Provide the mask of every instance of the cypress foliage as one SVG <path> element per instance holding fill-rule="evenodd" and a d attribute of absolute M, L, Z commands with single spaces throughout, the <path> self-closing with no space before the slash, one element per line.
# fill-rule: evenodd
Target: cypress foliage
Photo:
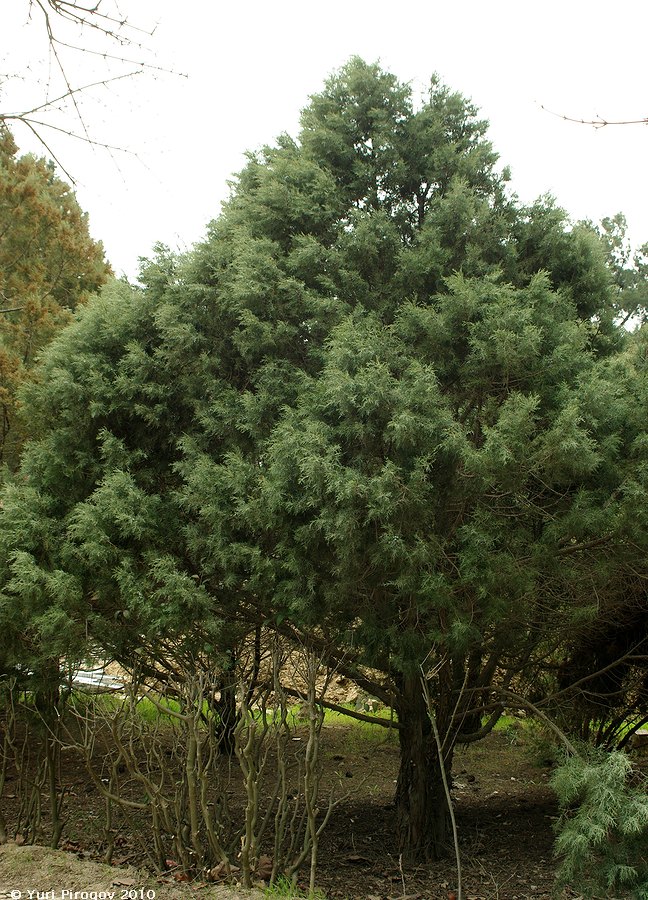
<path fill-rule="evenodd" d="M 2 622 L 14 608 L 63 610 L 75 627 L 124 658 L 143 642 L 152 654 L 171 641 L 191 652 L 231 647 L 260 625 L 326 653 L 331 663 L 397 709 L 402 755 L 396 798 L 399 839 L 405 857 L 424 859 L 442 854 L 447 838 L 447 809 L 426 696 L 444 739 L 446 769 L 456 742 L 483 737 L 482 713 L 495 722 L 503 703 L 498 691 L 516 677 L 519 690 L 535 688 L 543 665 L 557 654 L 567 633 L 591 613 L 591 591 L 582 588 L 583 573 L 600 573 L 637 528 L 632 509 L 646 489 L 641 417 L 626 423 L 618 412 L 642 378 L 640 363 L 626 357 L 622 386 L 615 388 L 612 361 L 627 340 L 614 321 L 615 306 L 602 246 L 591 229 L 571 228 L 564 214 L 546 199 L 525 209 L 506 193 L 506 180 L 474 106 L 433 79 L 428 97 L 416 108 L 410 89 L 376 66 L 354 58 L 309 102 L 297 141 L 287 136 L 249 158 L 220 217 L 210 225 L 206 241 L 181 262 L 162 249 L 142 273 L 142 290 L 104 297 L 92 305 L 45 355 L 40 382 L 29 392 L 28 407 L 42 434 L 25 456 L 23 479 L 5 503 L 4 523 L 35 510 L 28 491 L 38 492 L 53 538 L 42 527 L 11 537 L 2 575 Z M 74 580 L 75 591 L 53 587 L 36 595 L 18 568 L 40 584 L 61 570 Z"/>

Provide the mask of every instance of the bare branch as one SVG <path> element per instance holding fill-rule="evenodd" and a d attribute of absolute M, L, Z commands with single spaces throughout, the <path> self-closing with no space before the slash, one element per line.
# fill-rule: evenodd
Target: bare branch
<path fill-rule="evenodd" d="M 28 110 L 14 113 L 0 113 L 0 120 L 4 120 L 29 119 L 33 114 L 46 109 L 51 109 L 58 103 L 70 98 L 71 95 L 85 92 L 95 87 L 106 86 L 113 82 L 132 77 L 141 73 L 141 69 L 132 71 L 93 82 L 74 88 L 70 91 L 65 92 L 52 100 L 48 100 Z"/>
<path fill-rule="evenodd" d="M 38 131 L 34 125 L 30 120 L 20 119 L 48 152 L 52 158 L 57 164 L 66 177 L 74 184 L 75 182 L 72 176 L 52 149 Z"/>
<path fill-rule="evenodd" d="M 599 116 L 593 119 L 588 119 L 573 117 L 553 111 L 541 104 L 541 109 L 549 114 L 568 122 L 579 124 L 589 125 L 597 129 L 612 125 L 632 125 L 639 124 L 648 125 L 648 117 L 638 119 L 620 120 L 609 120 Z"/>
<path fill-rule="evenodd" d="M 387 728 L 399 730 L 402 726 L 398 721 L 391 719 L 387 719 L 358 712 L 329 701 L 327 701 L 320 697 L 317 702 L 325 708 L 334 711 L 351 718 L 377 725 Z M 303 694 L 296 690 L 282 685 L 282 690 L 288 695 L 303 699 Z"/>
<path fill-rule="evenodd" d="M 80 104 L 80 97 L 98 87 L 105 87 L 144 72 L 181 74 L 148 60 L 151 54 L 142 39 L 151 37 L 158 26 L 148 29 L 134 25 L 120 14 L 116 5 L 111 13 L 100 9 L 100 2 L 85 3 L 80 0 L 25 0 L 28 10 L 28 20 L 40 20 L 49 51 L 52 80 L 47 82 L 47 92 L 57 92 L 51 100 L 47 95 L 28 109 L 6 112 L 0 109 L 0 125 L 11 122 L 24 125 L 62 170 L 67 178 L 74 180 L 43 133 L 57 133 L 109 151 L 127 152 L 125 148 L 94 137 Z M 79 54 L 101 59 L 109 73 L 105 77 L 82 85 L 76 84 L 73 74 L 77 69 L 72 54 Z M 66 112 L 72 116 L 71 124 L 53 124 L 43 113 Z M 61 32 L 62 27 L 83 29 L 89 39 L 71 37 Z M 110 73 L 110 65 L 129 68 L 116 74 Z M 55 88 L 54 81 L 61 82 Z"/>
<path fill-rule="evenodd" d="M 508 699 L 513 700 L 519 705 L 527 708 L 545 723 L 545 724 L 558 738 L 567 752 L 571 755 L 578 756 L 578 752 L 574 746 L 569 740 L 566 735 L 541 709 L 526 698 L 509 690 L 494 688 L 501 695 Z"/>
<path fill-rule="evenodd" d="M 35 3 L 47 17 L 46 5 L 60 17 L 79 25 L 88 26 L 114 37 L 118 36 L 113 26 L 120 30 L 127 27 L 129 31 L 139 32 L 151 37 L 155 29 L 150 31 L 133 25 L 125 19 L 120 19 L 108 15 L 99 11 L 100 1 L 90 6 L 86 6 L 73 0 L 34 0 L 30 0 L 30 7 Z"/>

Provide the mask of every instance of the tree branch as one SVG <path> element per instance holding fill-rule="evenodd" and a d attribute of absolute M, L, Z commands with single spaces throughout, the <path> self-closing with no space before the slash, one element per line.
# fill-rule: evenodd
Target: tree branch
<path fill-rule="evenodd" d="M 621 125 L 648 124 L 648 117 L 638 119 L 622 120 L 609 120 L 599 116 L 594 119 L 586 119 L 573 117 L 553 111 L 541 104 L 541 109 L 549 114 L 568 122 L 579 124 L 589 125 L 597 129 L 612 125 Z"/>
<path fill-rule="evenodd" d="M 320 698 L 316 701 L 321 706 L 351 718 L 388 728 L 401 729 L 402 725 L 398 721 L 372 716 L 352 710 L 335 703 Z M 287 695 L 303 699 L 303 694 L 296 689 L 288 688 L 282 685 L 282 689 Z"/>
<path fill-rule="evenodd" d="M 62 81 L 57 95 L 53 99 L 45 98 L 28 109 L 11 112 L 0 111 L 0 124 L 14 122 L 25 126 L 71 181 L 72 177 L 43 135 L 43 130 L 47 129 L 109 151 L 129 152 L 124 148 L 94 138 L 79 104 L 79 96 L 99 87 L 129 78 L 146 71 L 176 75 L 180 73 L 146 60 L 145 46 L 139 39 L 140 34 L 150 38 L 156 30 L 140 28 L 121 16 L 117 7 L 114 15 L 99 10 L 100 2 L 86 4 L 72 0 L 28 0 L 28 20 L 41 17 L 49 49 L 51 63 L 56 77 Z M 100 58 L 108 65 L 113 64 L 130 67 L 128 71 L 82 85 L 75 85 L 72 75 L 75 69 L 70 62 L 70 51 Z M 61 38 L 56 27 L 58 17 L 59 25 L 64 23 L 91 31 L 104 39 L 105 47 L 87 46 Z M 34 118 L 34 114 L 63 110 L 66 105 L 73 118 L 70 128 Z M 109 53 L 111 44 L 120 48 L 129 48 L 131 52 Z"/>

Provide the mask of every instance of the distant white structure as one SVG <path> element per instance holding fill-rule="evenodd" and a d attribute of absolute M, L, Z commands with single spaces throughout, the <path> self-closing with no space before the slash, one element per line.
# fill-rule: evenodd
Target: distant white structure
<path fill-rule="evenodd" d="M 90 669 L 86 670 L 80 669 L 72 673 L 72 685 L 76 688 L 90 692 L 117 691 L 124 691 L 124 681 L 118 677 L 108 674 L 102 667 L 95 669 Z"/>
<path fill-rule="evenodd" d="M 630 749 L 641 754 L 645 754 L 648 750 L 648 730 L 644 729 L 640 729 L 634 734 L 632 736 L 630 740 Z"/>

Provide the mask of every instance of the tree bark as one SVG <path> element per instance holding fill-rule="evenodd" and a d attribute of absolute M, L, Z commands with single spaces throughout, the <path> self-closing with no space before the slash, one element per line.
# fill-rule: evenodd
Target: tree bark
<path fill-rule="evenodd" d="M 230 664 L 223 672 L 220 687 L 220 700 L 214 703 L 219 717 L 219 721 L 216 733 L 219 743 L 219 750 L 223 755 L 233 756 L 235 752 L 235 733 L 239 718 L 236 701 L 236 663 L 233 653 Z"/>
<path fill-rule="evenodd" d="M 446 855 L 451 846 L 450 823 L 449 811 L 437 749 L 419 676 L 403 676 L 397 708 L 400 726 L 399 732 L 401 756 L 395 799 L 397 828 L 400 848 L 404 861 L 411 863 L 434 861 Z M 449 782 L 452 757 L 452 747 L 444 754 L 446 772 Z M 438 726 L 443 737 L 445 722 L 441 721 Z"/>

